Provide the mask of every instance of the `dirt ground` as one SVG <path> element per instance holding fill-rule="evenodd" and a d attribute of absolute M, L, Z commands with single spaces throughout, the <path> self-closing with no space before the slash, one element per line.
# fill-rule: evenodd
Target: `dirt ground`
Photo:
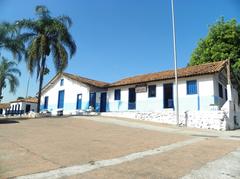
<path fill-rule="evenodd" d="M 222 157 L 240 147 L 240 140 L 231 140 L 214 137 L 208 137 L 194 136 L 194 131 L 199 132 L 197 129 L 190 132 L 180 133 L 175 132 L 176 127 L 171 131 L 169 126 L 159 126 L 159 131 L 132 126 L 134 122 L 127 120 L 122 120 L 126 126 L 118 125 L 117 122 L 113 123 L 114 118 L 109 119 L 105 117 L 65 117 L 57 118 L 33 119 L 0 123 L 0 178 L 8 178 L 44 172 L 46 173 L 53 170 L 92 163 L 103 160 L 109 160 L 136 153 L 174 144 L 179 143 L 197 138 L 202 138 L 202 140 L 185 146 L 173 148 L 171 150 L 130 161 L 106 167 L 100 167 L 94 170 L 74 175 L 68 175 L 68 178 L 178 178 L 187 174 L 193 169 L 197 169 L 209 162 Z M 148 125 L 145 121 L 142 125 Z M 121 119 L 116 120 L 121 122 Z"/>

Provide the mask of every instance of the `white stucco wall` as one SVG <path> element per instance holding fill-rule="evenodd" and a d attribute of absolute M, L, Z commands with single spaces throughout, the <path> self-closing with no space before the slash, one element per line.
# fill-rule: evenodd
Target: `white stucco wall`
<path fill-rule="evenodd" d="M 224 104 L 221 109 L 222 110 L 226 112 L 228 116 L 227 124 L 227 128 L 230 129 L 235 129 L 240 128 L 240 107 L 238 103 L 238 92 L 234 88 L 229 85 L 228 86 L 228 99 Z M 229 92 L 230 91 L 232 92 Z"/>
<path fill-rule="evenodd" d="M 26 105 L 30 105 L 30 111 L 32 111 L 36 112 L 37 107 L 37 103 L 23 102 L 14 102 L 9 105 L 11 106 L 10 110 L 15 110 L 15 107 L 15 106 L 19 104 L 20 106 L 19 110 L 24 110 L 25 113 L 26 109 Z M 16 110 L 18 110 L 18 108 L 17 106 Z"/>
<path fill-rule="evenodd" d="M 64 115 L 65 114 L 72 114 L 76 113 L 77 94 L 82 94 L 82 109 L 87 109 L 89 104 L 89 95 L 90 87 L 82 83 L 77 82 L 65 77 L 62 77 L 57 80 L 44 92 L 43 92 L 41 100 L 41 109 L 43 109 L 44 102 L 45 96 L 48 96 L 48 111 L 52 112 L 53 115 L 56 115 L 58 110 L 63 110 Z M 60 90 L 64 90 L 64 107 L 63 109 L 59 109 L 57 108 L 58 102 L 58 94 Z M 64 82 L 63 86 L 60 86 L 60 80 L 64 78 Z"/>
<path fill-rule="evenodd" d="M 218 74 L 217 74 L 215 75 L 214 76 L 214 90 L 215 104 L 219 106 L 219 108 L 221 108 L 227 100 L 226 96 L 225 91 L 227 88 L 227 82 L 221 81 L 219 78 Z M 223 88 L 223 97 L 221 98 L 219 94 L 219 86 L 217 85 L 221 84 Z"/>
<path fill-rule="evenodd" d="M 214 88 L 213 75 L 207 75 L 203 76 L 193 77 L 187 78 L 183 78 L 179 79 L 178 83 L 179 101 L 179 107 L 180 111 L 195 110 L 211 110 L 212 107 L 210 106 L 214 104 Z M 172 83 L 174 84 L 174 80 L 168 80 L 166 81 L 162 81 L 147 83 L 147 85 L 156 85 L 156 97 L 150 98 L 148 96 L 148 91 L 143 93 L 136 93 L 136 111 L 159 111 L 163 109 L 163 104 L 164 100 L 163 93 L 163 85 L 168 83 Z M 124 86 L 112 88 L 108 88 L 108 111 L 128 111 L 128 89 L 136 85 L 127 85 L 129 86 Z M 197 80 L 198 94 L 188 95 L 187 92 L 187 86 L 186 81 L 190 80 Z M 121 101 L 114 100 L 114 89 L 121 89 Z M 175 86 L 173 84 L 173 88 L 174 100 L 175 98 Z"/>

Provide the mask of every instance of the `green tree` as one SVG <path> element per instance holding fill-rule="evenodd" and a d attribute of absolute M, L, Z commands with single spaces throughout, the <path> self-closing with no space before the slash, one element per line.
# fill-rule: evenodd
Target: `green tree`
<path fill-rule="evenodd" d="M 69 31 L 72 23 L 70 18 L 67 16 L 51 17 L 48 9 L 44 6 L 37 6 L 35 10 L 37 15 L 37 19 L 24 19 L 17 22 L 18 27 L 24 31 L 21 35 L 21 39 L 24 39 L 28 45 L 26 49 L 26 60 L 28 69 L 32 75 L 34 70 L 37 69 L 37 79 L 39 79 L 38 103 L 37 112 L 41 111 L 40 110 L 41 91 L 42 87 L 45 70 L 47 57 L 48 57 L 52 54 L 53 63 L 57 72 L 61 72 L 67 67 L 69 56 L 70 58 L 76 53 L 76 46 L 74 41 Z"/>
<path fill-rule="evenodd" d="M 238 88 L 238 91 L 240 91 L 240 26 L 235 19 L 230 20 L 225 22 L 224 18 L 222 18 L 219 20 L 214 24 L 210 26 L 209 31 L 207 35 L 204 39 L 200 39 L 196 48 L 193 52 L 189 63 L 190 66 L 205 63 L 219 61 L 229 59 L 231 64 L 231 71 L 232 75 L 231 76 L 233 84 Z"/>
<path fill-rule="evenodd" d="M 0 50 L 6 50 L 12 53 L 14 57 L 20 61 L 23 53 L 24 53 L 24 45 L 21 36 L 18 36 L 18 31 L 15 25 L 8 23 L 5 22 L 0 24 Z"/>
<path fill-rule="evenodd" d="M 11 93 L 15 93 L 16 89 L 19 84 L 18 77 L 19 75 L 20 77 L 21 73 L 15 66 L 18 64 L 16 62 L 5 59 L 7 58 L 2 57 L 0 64 L 0 102 L 3 97 L 2 96 L 3 89 L 6 87 L 7 82 L 8 82 L 10 87 L 10 91 Z"/>

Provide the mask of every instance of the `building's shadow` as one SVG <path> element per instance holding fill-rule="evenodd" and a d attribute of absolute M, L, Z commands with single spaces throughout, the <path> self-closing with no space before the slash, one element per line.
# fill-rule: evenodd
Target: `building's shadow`
<path fill-rule="evenodd" d="M 13 124 L 18 123 L 20 122 L 13 119 L 0 119 L 0 125 L 3 124 Z"/>

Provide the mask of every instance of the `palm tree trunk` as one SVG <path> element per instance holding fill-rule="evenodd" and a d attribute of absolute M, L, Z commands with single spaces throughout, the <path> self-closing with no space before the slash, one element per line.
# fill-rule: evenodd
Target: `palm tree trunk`
<path fill-rule="evenodd" d="M 2 95 L 2 91 L 3 87 L 1 85 L 0 87 L 0 103 L 2 100 L 3 96 Z"/>
<path fill-rule="evenodd" d="M 2 95 L 4 87 L 4 79 L 1 78 L 0 81 L 0 103 L 2 101 L 3 97 Z"/>
<path fill-rule="evenodd" d="M 42 56 L 42 61 L 40 73 L 39 87 L 38 94 L 38 98 L 37 109 L 37 113 L 41 112 L 40 111 L 41 97 L 42 88 L 44 73 L 46 58 L 46 56 L 44 56 L 43 58 Z"/>

